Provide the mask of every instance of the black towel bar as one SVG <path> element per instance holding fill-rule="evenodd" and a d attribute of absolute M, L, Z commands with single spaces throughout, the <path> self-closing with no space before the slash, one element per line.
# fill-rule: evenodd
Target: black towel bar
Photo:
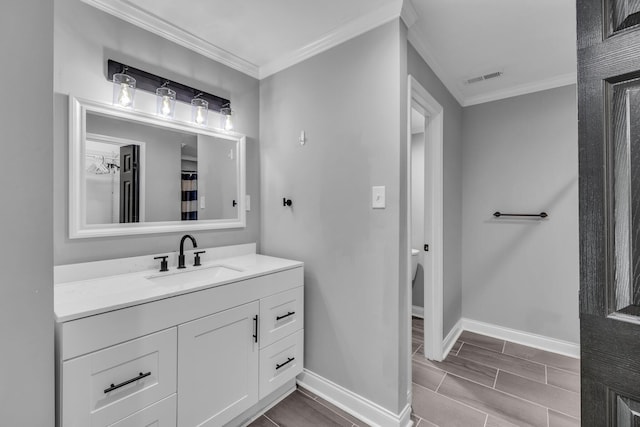
<path fill-rule="evenodd" d="M 538 214 L 518 214 L 502 213 L 498 211 L 494 213 L 493 212 L 493 216 L 497 218 L 504 217 L 532 217 L 547 218 L 548 216 L 547 212 L 542 212 Z"/>

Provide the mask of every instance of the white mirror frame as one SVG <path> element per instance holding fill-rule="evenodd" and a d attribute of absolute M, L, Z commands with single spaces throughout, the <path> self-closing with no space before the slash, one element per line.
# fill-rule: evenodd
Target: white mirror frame
<path fill-rule="evenodd" d="M 246 137 L 239 133 L 196 126 L 188 122 L 164 119 L 152 114 L 139 111 L 121 109 L 111 105 L 74 97 L 70 95 L 69 142 L 69 239 L 160 233 L 195 231 L 246 227 L 245 195 L 246 191 L 245 175 L 246 171 L 245 159 Z M 195 133 L 237 142 L 238 166 L 237 170 L 238 196 L 238 217 L 230 219 L 186 221 L 145 222 L 121 224 L 86 224 L 86 202 L 83 197 L 86 193 L 86 181 L 84 177 L 84 167 L 86 128 L 86 112 L 91 112 L 164 128 Z"/>

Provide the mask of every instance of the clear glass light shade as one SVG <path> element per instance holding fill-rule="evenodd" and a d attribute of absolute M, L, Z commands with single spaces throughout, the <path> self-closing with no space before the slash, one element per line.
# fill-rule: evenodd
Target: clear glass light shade
<path fill-rule="evenodd" d="M 206 126 L 207 122 L 208 114 L 208 103 L 205 99 L 195 98 L 191 100 L 192 110 L 192 119 L 195 124 L 203 126 Z"/>
<path fill-rule="evenodd" d="M 113 104 L 125 108 L 133 108 L 136 85 L 136 79 L 128 75 L 119 73 L 113 75 Z"/>
<path fill-rule="evenodd" d="M 232 109 L 228 107 L 223 107 L 225 108 L 221 108 L 220 113 L 222 117 L 222 125 L 223 129 L 227 131 L 231 131 L 234 130 L 234 124 L 233 122 L 235 114 L 233 110 Z"/>
<path fill-rule="evenodd" d="M 174 119 L 175 113 L 176 92 L 166 87 L 161 87 L 156 90 L 157 100 L 157 114 L 162 117 Z"/>

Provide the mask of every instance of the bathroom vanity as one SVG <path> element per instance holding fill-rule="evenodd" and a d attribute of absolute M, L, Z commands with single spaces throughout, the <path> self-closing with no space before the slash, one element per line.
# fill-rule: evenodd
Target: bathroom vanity
<path fill-rule="evenodd" d="M 56 322 L 57 418 L 61 427 L 109 426 L 128 427 L 153 425 L 186 427 L 203 426 L 242 425 L 263 409 L 295 388 L 295 378 L 303 368 L 303 263 L 255 254 L 255 244 L 205 249 L 201 266 L 175 270 L 176 253 L 169 254 L 169 272 L 160 272 L 153 255 L 56 267 L 55 306 Z M 186 252 L 187 259 L 192 260 L 193 252 Z"/>

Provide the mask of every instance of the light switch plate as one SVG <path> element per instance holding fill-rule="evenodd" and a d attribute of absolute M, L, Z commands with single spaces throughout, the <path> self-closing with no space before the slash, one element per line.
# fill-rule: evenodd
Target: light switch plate
<path fill-rule="evenodd" d="M 245 204 L 246 207 L 245 208 L 246 211 L 250 211 L 251 210 L 250 205 L 251 201 L 250 200 L 250 195 L 246 195 Z"/>
<path fill-rule="evenodd" d="M 386 207 L 385 186 L 372 186 L 372 208 L 377 209 L 383 209 Z"/>

